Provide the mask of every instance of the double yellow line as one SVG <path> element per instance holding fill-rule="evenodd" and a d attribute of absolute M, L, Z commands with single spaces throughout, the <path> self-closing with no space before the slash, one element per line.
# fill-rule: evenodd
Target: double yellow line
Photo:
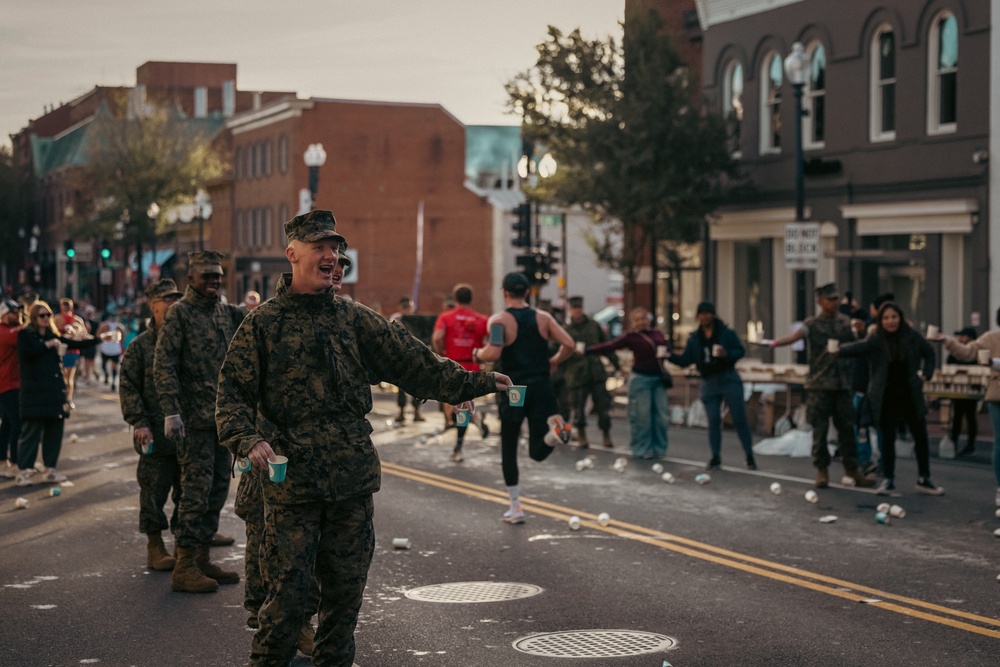
<path fill-rule="evenodd" d="M 1000 619 L 986 617 L 903 596 L 736 552 L 664 532 L 625 522 L 614 520 L 606 527 L 599 524 L 595 515 L 546 502 L 522 497 L 521 501 L 524 508 L 534 513 L 564 521 L 575 515 L 582 519 L 582 525 L 594 530 L 643 543 L 752 574 L 860 603 L 865 603 L 885 610 L 993 638 L 1000 639 Z M 383 461 L 382 468 L 385 473 L 505 506 L 509 501 L 504 492 L 455 479 Z"/>

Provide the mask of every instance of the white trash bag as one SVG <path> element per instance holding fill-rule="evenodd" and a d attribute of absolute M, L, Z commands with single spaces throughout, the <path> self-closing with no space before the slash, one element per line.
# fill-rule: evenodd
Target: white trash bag
<path fill-rule="evenodd" d="M 679 405 L 673 405 L 670 411 L 670 423 L 674 425 L 684 425 L 686 417 L 686 412 L 684 407 Z"/>
<path fill-rule="evenodd" d="M 954 459 L 956 456 L 956 451 L 955 444 L 951 439 L 949 434 L 945 434 L 939 444 L 939 458 L 944 459 Z"/>
<path fill-rule="evenodd" d="M 700 399 L 695 399 L 692 403 L 687 414 L 687 427 L 708 428 L 708 419 L 707 412 L 703 403 Z"/>
<path fill-rule="evenodd" d="M 781 455 L 795 457 L 806 457 L 811 456 L 812 444 L 812 432 L 798 429 L 791 429 L 782 436 L 764 439 L 753 446 L 754 453 L 761 455 Z"/>

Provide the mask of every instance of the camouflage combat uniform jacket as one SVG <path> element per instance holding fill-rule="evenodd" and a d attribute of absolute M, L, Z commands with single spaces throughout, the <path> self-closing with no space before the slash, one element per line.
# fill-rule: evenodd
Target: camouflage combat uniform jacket
<path fill-rule="evenodd" d="M 124 420 L 134 428 L 150 428 L 154 436 L 154 454 L 176 454 L 176 444 L 163 435 L 163 417 L 155 385 L 154 370 L 154 356 L 159 330 L 151 320 L 148 328 L 133 340 L 127 349 L 121 363 L 120 374 L 120 403 Z"/>
<path fill-rule="evenodd" d="M 401 387 L 407 394 L 456 403 L 496 391 L 491 373 L 465 371 L 458 363 L 437 356 L 426 345 L 365 306 L 336 297 L 331 291 L 320 294 L 295 294 L 290 291 L 291 274 L 284 274 L 278 284 L 276 296 L 253 310 L 240 327 L 230 347 L 220 375 L 216 414 L 220 443 L 237 456 L 245 457 L 259 440 L 266 440 L 276 452 L 289 458 L 284 484 L 262 484 L 266 504 L 284 504 L 343 499 L 375 493 L 380 487 L 380 463 L 369 436 L 373 429 L 365 417 L 372 408 L 371 383 L 383 380 Z"/>
<path fill-rule="evenodd" d="M 836 339 L 842 344 L 855 342 L 857 339 L 851 326 L 850 319 L 840 313 L 836 313 L 832 316 L 816 315 L 805 320 L 804 324 L 808 346 L 809 373 L 805 386 L 808 390 L 850 390 L 851 361 L 827 351 L 827 339 Z"/>
<path fill-rule="evenodd" d="M 601 383 L 607 381 L 607 373 L 599 355 L 589 355 L 583 356 L 573 355 L 564 362 L 566 383 L 570 389 L 588 387 L 595 383 Z M 586 315 L 578 322 L 569 322 L 564 328 L 576 342 L 584 342 L 588 347 L 607 341 L 608 337 L 598 323 Z M 611 351 L 605 355 L 615 368 L 620 368 L 615 352 Z"/>
<path fill-rule="evenodd" d="M 241 308 L 221 302 L 219 298 L 206 298 L 188 287 L 182 299 L 169 308 L 156 344 L 154 374 L 162 414 L 166 416 L 180 414 L 187 429 L 215 430 L 215 405 L 218 377 L 230 342 L 246 312 Z"/>

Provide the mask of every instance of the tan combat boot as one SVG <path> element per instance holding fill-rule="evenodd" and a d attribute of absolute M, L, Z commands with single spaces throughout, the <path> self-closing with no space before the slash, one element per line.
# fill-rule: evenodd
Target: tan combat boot
<path fill-rule="evenodd" d="M 172 590 L 176 592 L 203 593 L 216 592 L 219 586 L 217 581 L 206 576 L 198 567 L 195 561 L 195 549 L 177 546 L 177 558 L 172 575 Z"/>
<path fill-rule="evenodd" d="M 222 569 L 210 561 L 209 547 L 206 545 L 195 549 L 195 562 L 199 570 L 206 576 L 214 580 L 220 584 L 234 584 L 239 583 L 240 577 L 238 573 L 234 571 L 227 571 Z"/>
<path fill-rule="evenodd" d="M 603 431 L 603 446 L 607 448 L 613 448 L 614 446 L 611 436 L 609 431 Z"/>
<path fill-rule="evenodd" d="M 414 413 L 413 422 L 422 422 L 427 421 L 422 415 L 418 406 L 414 406 Z"/>
<path fill-rule="evenodd" d="M 580 427 L 577 432 L 578 434 L 577 439 L 579 448 L 589 448 L 589 441 L 587 437 L 585 427 Z"/>
<path fill-rule="evenodd" d="M 876 483 L 876 478 L 873 476 L 866 476 L 860 472 L 857 468 L 845 468 L 845 476 L 853 479 L 857 487 L 874 487 Z"/>
<path fill-rule="evenodd" d="M 817 469 L 817 473 L 816 477 L 815 486 L 818 488 L 827 488 L 829 485 L 829 481 L 828 468 L 823 467 Z"/>
<path fill-rule="evenodd" d="M 176 561 L 174 557 L 167 552 L 160 532 L 151 532 L 146 534 L 148 538 L 147 553 L 147 564 L 149 568 L 159 571 L 168 571 L 174 568 Z"/>

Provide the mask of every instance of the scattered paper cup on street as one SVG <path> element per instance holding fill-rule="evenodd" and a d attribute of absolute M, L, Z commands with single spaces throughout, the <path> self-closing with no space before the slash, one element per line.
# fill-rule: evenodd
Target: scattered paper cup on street
<path fill-rule="evenodd" d="M 987 349 L 979 349 L 977 352 L 977 360 L 980 365 L 990 365 L 990 351 Z"/>
<path fill-rule="evenodd" d="M 61 488 L 59 487 L 54 487 L 49 490 L 49 493 L 50 497 L 55 497 L 60 495 L 61 493 Z"/>
<path fill-rule="evenodd" d="M 628 464 L 628 459 L 624 457 L 619 457 L 615 460 L 614 465 L 617 466 L 625 468 Z"/>
<path fill-rule="evenodd" d="M 274 459 L 268 461 L 269 471 L 269 478 L 271 482 L 278 483 L 284 482 L 285 480 L 288 458 L 280 455 L 275 455 Z"/>
<path fill-rule="evenodd" d="M 838 517 L 834 515 L 825 515 L 819 519 L 819 523 L 832 523 L 836 521 Z"/>
<path fill-rule="evenodd" d="M 1000 509 L 997 509 L 995 514 L 996 518 L 1000 519 Z"/>
<path fill-rule="evenodd" d="M 586 462 L 586 468 L 591 469 L 593 469 L 595 465 L 595 460 L 591 457 L 585 457 L 584 461 Z"/>
<path fill-rule="evenodd" d="M 674 484 L 675 478 L 673 474 L 669 472 L 664 472 L 661 476 L 662 481 L 669 484 Z"/>
<path fill-rule="evenodd" d="M 888 514 L 892 506 L 888 503 L 880 503 L 876 509 L 877 512 L 884 513 Z"/>
<path fill-rule="evenodd" d="M 393 538 L 392 544 L 394 549 L 410 549 L 411 543 L 408 538 Z"/>
<path fill-rule="evenodd" d="M 600 513 L 597 518 L 598 523 L 602 526 L 608 526 L 611 520 L 609 513 Z"/>
<path fill-rule="evenodd" d="M 782 488 L 779 482 L 773 482 L 770 486 L 770 492 L 775 495 L 778 495 L 782 493 Z"/>
<path fill-rule="evenodd" d="M 808 490 L 805 494 L 804 498 L 807 502 L 815 504 L 819 501 L 819 497 L 816 491 L 812 490 Z"/>
<path fill-rule="evenodd" d="M 252 467 L 252 462 L 247 458 L 241 457 L 236 460 L 236 468 L 239 472 L 244 473 L 249 472 Z"/>
<path fill-rule="evenodd" d="M 423 435 L 419 436 L 418 441 L 420 444 L 424 444 L 427 442 L 428 438 L 426 435 Z"/>
<path fill-rule="evenodd" d="M 523 407 L 526 395 L 526 391 L 527 387 L 524 385 L 512 385 L 508 387 L 508 397 L 509 405 L 513 407 Z"/>
<path fill-rule="evenodd" d="M 663 473 L 664 469 L 663 465 L 659 463 L 654 463 L 652 466 L 652 471 L 657 474 L 659 474 Z"/>
<path fill-rule="evenodd" d="M 710 474 L 702 473 L 695 476 L 695 481 L 700 485 L 704 485 L 708 484 L 711 480 Z"/>
<path fill-rule="evenodd" d="M 890 508 L 889 513 L 893 518 L 897 518 L 901 519 L 906 517 L 906 511 L 901 506 L 897 505 L 893 505 Z"/>
<path fill-rule="evenodd" d="M 581 472 L 589 468 L 588 463 L 586 459 L 581 459 L 576 462 L 575 466 L 577 471 Z"/>
<path fill-rule="evenodd" d="M 875 516 L 876 523 L 885 524 L 890 524 L 890 515 L 885 513 L 879 512 Z"/>
<path fill-rule="evenodd" d="M 71 433 L 69 437 L 69 442 L 72 443 L 76 443 L 78 440 L 78 434 L 74 433 Z"/>
<path fill-rule="evenodd" d="M 856 480 L 853 478 L 846 475 L 841 478 L 841 485 L 848 487 L 852 487 L 856 485 Z"/>
<path fill-rule="evenodd" d="M 571 516 L 568 522 L 570 529 L 575 531 L 580 529 L 581 525 L 581 520 L 579 516 Z"/>
<path fill-rule="evenodd" d="M 18 497 L 15 502 L 15 507 L 19 509 L 23 509 L 27 508 L 29 503 L 27 499 L 23 497 Z"/>
<path fill-rule="evenodd" d="M 999 528 L 995 530 L 993 534 L 997 537 L 1000 538 L 1000 528 Z"/>

